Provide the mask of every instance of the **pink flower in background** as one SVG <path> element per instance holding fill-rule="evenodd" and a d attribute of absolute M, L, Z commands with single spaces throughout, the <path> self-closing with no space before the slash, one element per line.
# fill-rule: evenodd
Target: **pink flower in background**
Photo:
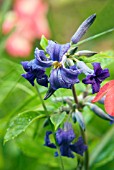
<path fill-rule="evenodd" d="M 47 4 L 45 3 L 41 0 L 15 0 L 14 3 L 13 7 L 13 11 L 8 12 L 6 16 L 6 18 L 3 24 L 3 33 L 6 34 L 10 32 L 12 29 L 12 32 L 8 39 L 7 40 L 6 45 L 6 49 L 9 54 L 15 57 L 25 57 L 29 56 L 30 53 L 32 48 L 32 44 L 36 37 L 37 38 L 41 39 L 42 34 L 46 36 L 47 37 L 49 37 L 49 30 L 48 23 L 46 17 L 46 15 L 48 8 Z"/>

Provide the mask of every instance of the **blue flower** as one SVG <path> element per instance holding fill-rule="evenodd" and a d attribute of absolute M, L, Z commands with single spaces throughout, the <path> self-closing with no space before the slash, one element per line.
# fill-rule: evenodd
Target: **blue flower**
<path fill-rule="evenodd" d="M 56 133 L 55 136 L 56 141 L 58 146 L 59 146 L 60 150 L 61 157 L 62 156 L 64 156 L 74 158 L 74 156 L 73 152 L 74 152 L 81 155 L 82 157 L 83 155 L 83 153 L 87 150 L 87 146 L 84 143 L 82 137 L 79 137 L 77 142 L 73 143 L 72 143 L 73 141 L 76 137 L 74 132 L 72 128 L 72 125 L 70 123 L 66 122 L 64 125 L 64 129 L 59 128 Z M 47 131 L 49 132 L 46 132 L 45 140 L 45 144 L 44 145 L 51 148 L 56 148 L 56 145 L 55 144 L 50 142 L 49 135 L 53 133 L 51 131 Z M 59 153 L 55 152 L 55 156 L 58 156 L 58 154 Z"/>
<path fill-rule="evenodd" d="M 77 67 L 76 67 L 71 59 L 68 58 L 72 49 L 72 47 L 70 50 L 70 48 L 72 44 L 76 44 L 81 38 L 93 22 L 94 22 L 96 15 L 94 15 L 96 14 L 92 15 L 84 21 L 73 36 L 72 35 L 71 42 L 69 43 L 63 44 L 59 44 L 50 40 L 48 40 L 48 44 L 45 50 L 40 50 L 37 48 L 36 48 L 34 53 L 35 57 L 35 59 L 31 61 L 27 62 L 29 61 L 22 62 L 23 67 L 24 69 L 27 73 L 26 74 L 22 74 L 22 76 L 26 79 L 33 85 L 34 85 L 34 81 L 36 78 L 37 83 L 43 86 L 48 87 L 48 82 L 50 85 L 48 91 L 44 99 L 46 99 L 52 95 L 57 89 L 61 88 L 65 88 L 70 89 L 75 83 L 79 83 L 78 75 L 83 72 Z M 48 68 L 51 67 L 52 67 L 49 78 L 48 77 L 45 73 L 47 67 Z M 77 47 L 75 47 L 75 52 L 77 49 Z"/>
<path fill-rule="evenodd" d="M 109 71 L 107 68 L 103 70 L 101 67 L 100 63 L 94 63 L 92 64 L 94 69 L 94 73 L 92 74 L 88 74 L 86 78 L 81 81 L 85 84 L 91 84 L 92 86 L 92 91 L 93 93 L 97 93 L 99 91 L 100 87 L 100 85 L 102 82 L 104 80 L 108 77 L 110 76 Z"/>
<path fill-rule="evenodd" d="M 35 59 L 33 60 L 29 62 L 30 61 L 21 62 L 22 65 L 24 69 L 27 73 L 26 74 L 22 74 L 22 76 L 26 79 L 34 86 L 34 81 L 36 78 L 37 83 L 43 86 L 47 87 L 48 85 L 48 78 L 46 74 L 45 73 L 45 69 L 37 64 L 37 62 Z"/>
<path fill-rule="evenodd" d="M 44 99 L 46 99 L 50 97 L 57 89 L 62 88 L 71 88 L 75 83 L 79 83 L 78 75 L 81 73 L 78 68 L 74 65 L 75 66 L 72 66 L 65 68 L 65 63 L 67 59 L 65 55 L 65 54 L 68 50 L 70 46 L 70 44 L 69 43 L 62 45 L 56 43 L 52 41 L 49 41 L 49 43 L 46 49 L 46 50 L 49 55 L 49 57 L 47 58 L 44 52 L 45 51 L 42 51 L 37 48 L 35 50 L 35 58 L 37 61 L 38 65 L 44 68 L 46 68 L 52 66 L 53 66 L 53 68 L 50 74 L 49 80 L 50 86 L 48 91 Z"/>

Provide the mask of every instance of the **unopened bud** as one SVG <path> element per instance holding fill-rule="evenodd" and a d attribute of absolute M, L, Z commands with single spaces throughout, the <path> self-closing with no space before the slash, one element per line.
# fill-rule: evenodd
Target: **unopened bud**
<path fill-rule="evenodd" d="M 94 21 L 96 17 L 96 14 L 94 14 L 92 15 L 85 20 L 80 26 L 74 35 L 72 36 L 71 41 L 74 45 L 75 44 L 78 42 L 79 42 L 79 41 L 86 32 L 90 26 L 91 26 Z"/>
<path fill-rule="evenodd" d="M 71 114 L 73 114 L 72 117 L 73 115 L 73 120 L 76 122 L 77 121 L 82 129 L 85 130 L 85 125 L 83 117 L 81 113 L 82 112 L 80 112 L 76 109 L 74 113 Z"/>
<path fill-rule="evenodd" d="M 77 68 L 79 68 L 85 75 L 92 74 L 95 72 L 87 66 L 83 61 L 77 61 Z"/>
<path fill-rule="evenodd" d="M 113 121 L 112 120 L 112 118 L 101 109 L 101 108 L 94 104 L 87 102 L 89 103 L 86 103 L 95 114 L 105 120 Z"/>
<path fill-rule="evenodd" d="M 90 57 L 98 53 L 96 52 L 95 52 L 87 50 L 81 50 L 83 51 L 79 51 L 74 54 L 79 57 L 80 56 L 85 56 Z"/>

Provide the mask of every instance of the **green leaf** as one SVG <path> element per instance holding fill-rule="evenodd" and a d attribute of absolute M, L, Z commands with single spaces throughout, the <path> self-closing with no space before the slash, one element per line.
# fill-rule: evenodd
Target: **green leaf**
<path fill-rule="evenodd" d="M 17 116 L 12 118 L 10 122 L 6 133 L 4 139 L 4 143 L 12 139 L 13 139 L 26 130 L 27 128 L 34 120 L 39 119 L 45 117 L 45 114 L 38 114 L 37 112 L 33 111 L 26 111 L 28 112 L 24 112 L 22 113 L 17 115 Z"/>
<path fill-rule="evenodd" d="M 90 167 L 92 167 L 98 159 L 98 155 L 100 155 L 103 151 L 106 146 L 110 147 L 109 146 L 111 145 L 107 143 L 110 143 L 111 140 L 114 132 L 114 127 L 111 127 L 113 128 L 109 128 L 111 129 L 106 133 L 102 139 L 100 139 L 100 141 L 96 147 L 94 149 L 90 157 L 91 158 L 90 161 Z M 109 154 L 108 156 L 110 156 Z"/>
<path fill-rule="evenodd" d="M 66 113 L 64 112 L 60 114 L 55 114 L 50 117 L 50 119 L 55 128 L 55 131 L 57 129 L 60 124 L 61 124 L 64 119 L 66 115 Z"/>
<path fill-rule="evenodd" d="M 40 43 L 41 47 L 45 50 L 46 50 L 46 48 L 48 45 L 48 40 L 44 37 L 46 36 L 42 35 Z"/>

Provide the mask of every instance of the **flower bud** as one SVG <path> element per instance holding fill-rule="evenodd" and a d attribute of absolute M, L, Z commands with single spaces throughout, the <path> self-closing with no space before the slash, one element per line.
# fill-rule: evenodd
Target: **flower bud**
<path fill-rule="evenodd" d="M 83 51 L 79 51 L 74 54 L 79 57 L 80 56 L 85 56 L 90 57 L 96 54 L 97 54 L 97 52 L 86 50 L 81 50 Z"/>
<path fill-rule="evenodd" d="M 85 104 L 88 105 L 93 112 L 98 116 L 105 120 L 107 120 L 112 121 L 113 119 L 101 109 L 101 108 L 94 104 L 88 102 L 88 103 Z"/>
<path fill-rule="evenodd" d="M 83 117 L 81 113 L 82 112 L 80 112 L 76 109 L 74 113 L 72 113 L 72 117 L 75 122 L 77 121 L 82 129 L 85 130 L 85 125 Z"/>
<path fill-rule="evenodd" d="M 72 36 L 71 41 L 74 45 L 75 44 L 78 42 L 79 42 L 79 41 L 86 32 L 90 26 L 91 26 L 94 21 L 96 17 L 96 14 L 94 14 L 92 15 L 85 20 L 80 26 L 74 35 Z"/>

